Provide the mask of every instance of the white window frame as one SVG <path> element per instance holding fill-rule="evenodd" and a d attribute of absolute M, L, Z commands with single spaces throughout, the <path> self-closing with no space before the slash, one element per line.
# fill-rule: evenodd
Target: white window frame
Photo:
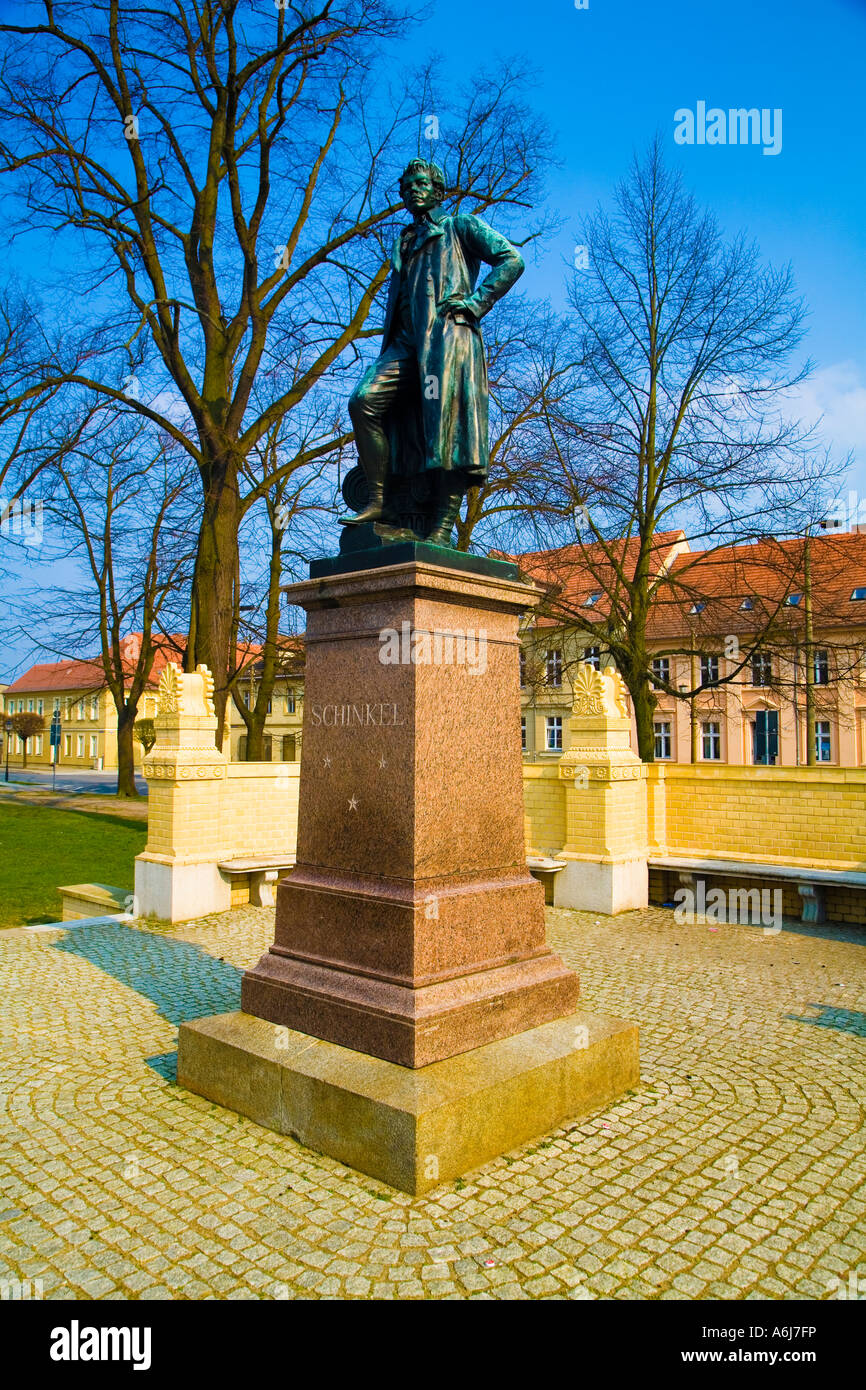
<path fill-rule="evenodd" d="M 713 762 L 720 762 L 722 757 L 721 734 L 721 723 L 717 721 L 703 721 L 701 725 L 701 753 L 702 761 Z M 717 752 L 706 753 L 708 745 L 711 749 L 717 748 Z"/>
<path fill-rule="evenodd" d="M 554 688 L 562 687 L 562 649 L 556 649 L 547 649 L 545 657 L 545 682 L 547 686 Z"/>
<path fill-rule="evenodd" d="M 545 716 L 545 747 L 547 752 L 562 752 L 562 716 Z"/>
<path fill-rule="evenodd" d="M 654 756 L 656 761 L 665 761 L 672 760 L 672 720 L 655 720 L 653 724 L 654 748 Z M 664 748 L 666 744 L 667 752 L 659 752 L 659 747 Z"/>
<path fill-rule="evenodd" d="M 832 761 L 833 752 L 832 737 L 832 728 L 830 720 L 816 720 L 814 728 L 816 763 L 828 763 Z M 826 747 L 827 757 L 822 756 L 822 749 Z"/>

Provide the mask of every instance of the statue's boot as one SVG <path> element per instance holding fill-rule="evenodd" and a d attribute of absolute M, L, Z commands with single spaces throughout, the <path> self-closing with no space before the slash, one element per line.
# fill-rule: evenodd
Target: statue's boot
<path fill-rule="evenodd" d="M 463 496 L 463 490 L 455 492 L 449 492 L 438 506 L 434 528 L 427 537 L 428 543 L 443 546 L 450 546 L 452 533 L 459 511 Z"/>
<path fill-rule="evenodd" d="M 356 526 L 371 522 L 377 522 L 382 520 L 384 516 L 384 488 L 387 460 L 376 460 L 374 477 L 367 473 L 367 480 L 370 493 L 370 499 L 367 505 L 360 513 L 343 515 L 338 518 L 340 524 L 346 526 Z"/>

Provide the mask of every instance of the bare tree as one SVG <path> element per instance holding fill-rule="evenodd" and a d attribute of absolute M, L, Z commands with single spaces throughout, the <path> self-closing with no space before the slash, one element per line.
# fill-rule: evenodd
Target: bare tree
<path fill-rule="evenodd" d="M 54 558 L 63 579 L 42 594 L 40 602 L 26 604 L 21 626 L 39 635 L 39 647 L 57 656 L 81 658 L 84 652 L 102 674 L 117 711 L 118 796 L 137 797 L 134 772 L 134 731 L 140 704 L 159 650 L 170 660 L 183 660 L 185 643 L 176 635 L 187 605 L 196 530 L 189 483 L 173 442 L 158 434 L 148 423 L 105 404 L 95 414 L 85 435 L 53 470 L 56 489 L 45 505 L 57 522 Z"/>
<path fill-rule="evenodd" d="M 582 334 L 580 353 L 581 429 L 555 435 L 574 522 L 570 545 L 536 561 L 548 582 L 548 611 L 565 624 L 586 626 L 590 613 L 572 581 L 576 569 L 587 577 L 586 589 L 599 591 L 591 611 L 592 629 L 623 676 L 633 701 L 640 757 L 652 761 L 655 694 L 647 637 L 652 611 L 664 602 L 691 609 L 707 573 L 706 552 L 765 538 L 772 527 L 802 535 L 816 520 L 823 487 L 834 471 L 827 455 L 816 454 L 810 433 L 789 417 L 789 394 L 809 368 L 788 365 L 802 338 L 803 311 L 788 268 L 777 270 L 762 264 L 757 248 L 740 235 L 726 242 L 709 212 L 699 210 L 677 176 L 665 168 L 658 141 L 616 191 L 614 212 L 589 216 L 582 232 L 588 268 L 575 271 L 569 296 Z M 701 555 L 681 554 L 675 567 L 660 562 L 677 535 L 698 541 Z M 707 686 L 699 682 L 685 692 L 662 683 L 669 694 L 688 699 Z M 786 600 L 784 592 L 770 607 L 769 621 Z"/>
<path fill-rule="evenodd" d="M 490 207 L 532 209 L 551 142 L 521 104 L 522 75 L 506 67 L 488 75 L 479 70 L 465 99 L 447 96 L 431 68 L 386 91 L 371 80 L 371 64 L 382 42 L 401 34 L 408 20 L 381 0 L 289 0 L 272 9 L 230 0 L 95 0 L 88 5 L 27 1 L 22 21 L 0 25 L 10 44 L 0 82 L 0 162 L 17 194 L 21 227 L 74 235 L 82 250 L 77 295 L 103 317 L 82 332 L 88 360 L 71 378 L 115 402 L 124 400 L 181 446 L 199 478 L 201 515 L 191 599 L 188 667 L 204 662 L 214 671 L 220 742 L 232 675 L 243 461 L 280 419 L 350 361 L 387 274 L 398 206 L 396 182 L 407 156 L 416 152 L 428 112 L 439 126 L 436 153 L 450 177 L 449 205 L 481 213 Z M 253 407 L 253 388 L 277 364 L 293 359 L 296 369 Z M 104 313 L 108 297 L 117 306 L 113 318 Z"/>

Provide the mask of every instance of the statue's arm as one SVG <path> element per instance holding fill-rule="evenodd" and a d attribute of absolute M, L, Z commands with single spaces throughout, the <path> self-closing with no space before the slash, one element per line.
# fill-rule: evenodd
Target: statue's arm
<path fill-rule="evenodd" d="M 525 263 L 521 255 L 510 242 L 481 219 L 473 215 L 462 215 L 455 218 L 455 230 L 471 256 L 492 267 L 491 271 L 477 286 L 472 295 L 467 298 L 466 306 L 478 320 L 512 287 L 524 271 Z"/>

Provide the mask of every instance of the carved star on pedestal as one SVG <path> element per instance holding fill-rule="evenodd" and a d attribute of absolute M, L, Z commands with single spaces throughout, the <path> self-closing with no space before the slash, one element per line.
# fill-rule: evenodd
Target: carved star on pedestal
<path fill-rule="evenodd" d="M 357 798 L 353 794 L 353 797 L 349 800 L 348 804 L 350 811 L 356 811 L 358 806 Z"/>
<path fill-rule="evenodd" d="M 384 769 L 387 765 L 384 756 L 379 759 L 379 768 Z"/>
<path fill-rule="evenodd" d="M 330 756 L 325 756 L 323 762 L 325 767 L 330 767 L 332 761 Z"/>

